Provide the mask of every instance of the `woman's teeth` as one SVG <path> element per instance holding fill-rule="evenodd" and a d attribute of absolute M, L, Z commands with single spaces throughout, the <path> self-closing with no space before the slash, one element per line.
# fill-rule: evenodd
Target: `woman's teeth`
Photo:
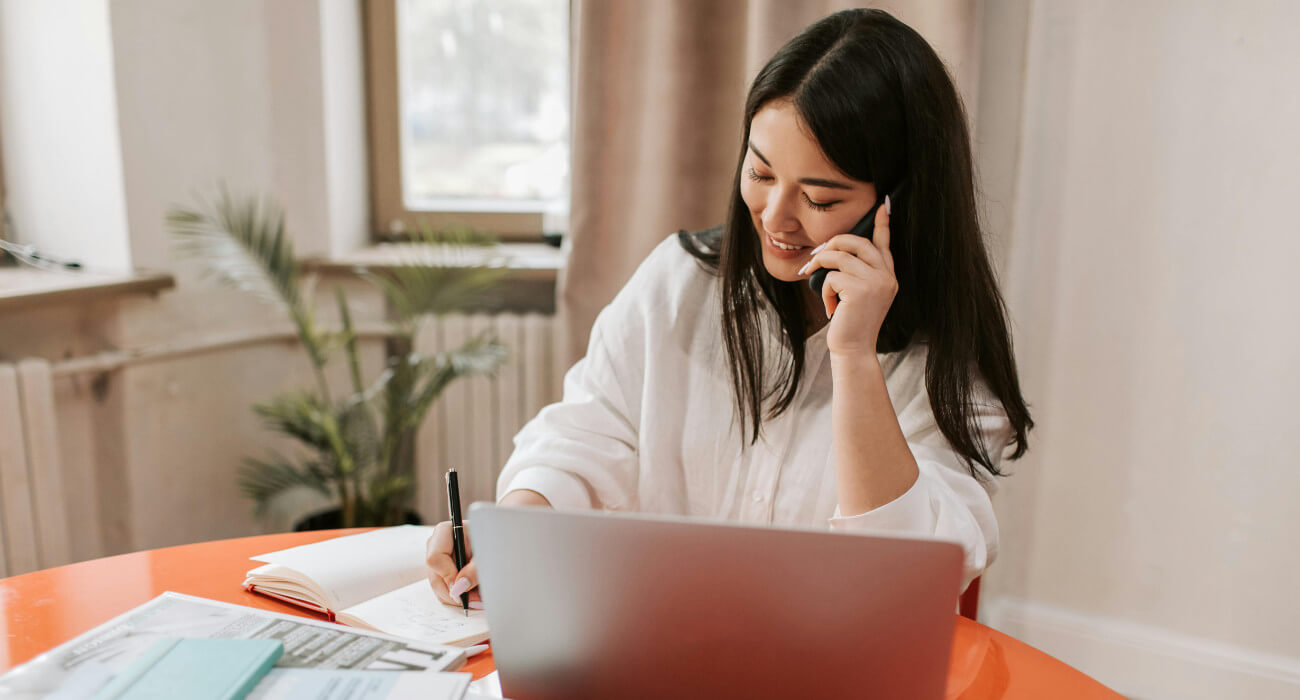
<path fill-rule="evenodd" d="M 774 247 L 784 250 L 790 250 L 790 251 L 803 249 L 809 246 L 791 246 L 783 243 L 769 236 L 769 240 Z"/>

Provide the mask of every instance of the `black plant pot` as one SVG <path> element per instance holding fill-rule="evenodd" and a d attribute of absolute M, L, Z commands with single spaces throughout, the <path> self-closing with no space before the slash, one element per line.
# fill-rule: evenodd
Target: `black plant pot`
<path fill-rule="evenodd" d="M 343 528 L 341 509 L 336 508 L 312 515 L 297 522 L 294 527 L 294 532 L 335 529 Z M 403 524 L 422 525 L 423 521 L 418 513 L 409 510 L 404 513 Z"/>

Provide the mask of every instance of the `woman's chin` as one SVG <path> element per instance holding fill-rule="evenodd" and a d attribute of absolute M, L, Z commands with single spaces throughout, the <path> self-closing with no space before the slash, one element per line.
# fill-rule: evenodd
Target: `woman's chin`
<path fill-rule="evenodd" d="M 782 261 L 773 261 L 764 257 L 764 266 L 768 274 L 774 278 L 784 282 L 794 282 L 807 279 L 807 275 L 799 275 L 798 272 L 802 264 L 796 265 Z"/>

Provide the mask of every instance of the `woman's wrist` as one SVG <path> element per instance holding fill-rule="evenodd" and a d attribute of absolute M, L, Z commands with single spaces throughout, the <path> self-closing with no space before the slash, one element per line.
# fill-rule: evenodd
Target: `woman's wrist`
<path fill-rule="evenodd" d="M 838 498 L 841 514 L 852 515 L 864 513 L 892 501 L 910 488 L 917 478 L 917 466 L 900 428 L 880 363 L 876 353 L 860 353 L 832 355 L 832 390 L 833 452 L 836 469 Z"/>
<path fill-rule="evenodd" d="M 852 353 L 840 353 L 830 352 L 830 358 L 833 380 L 843 376 L 856 376 L 864 374 L 875 375 L 884 375 L 877 353 L 856 352 Z"/>

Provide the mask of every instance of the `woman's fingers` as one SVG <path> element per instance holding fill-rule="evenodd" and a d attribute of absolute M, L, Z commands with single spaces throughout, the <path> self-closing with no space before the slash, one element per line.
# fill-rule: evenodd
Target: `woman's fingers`
<path fill-rule="evenodd" d="M 872 239 L 873 247 L 879 251 L 888 270 L 892 273 L 894 269 L 894 264 L 890 247 L 892 233 L 889 226 L 892 212 L 892 203 L 890 197 L 887 195 L 883 206 L 878 209 L 875 219 L 875 226 Z"/>
<path fill-rule="evenodd" d="M 452 604 L 452 599 L 449 593 L 447 584 L 442 576 L 431 573 L 427 577 L 431 588 L 434 592 L 439 601 L 445 604 Z"/>
<path fill-rule="evenodd" d="M 461 606 L 460 596 L 451 594 L 454 589 L 449 589 L 444 579 L 438 576 L 430 576 L 429 581 L 431 587 L 439 601 L 448 605 Z M 479 588 L 475 587 L 468 591 L 470 609 L 483 609 L 481 594 Z M 476 573 L 472 580 L 477 581 Z"/>
<path fill-rule="evenodd" d="M 887 195 L 883 206 L 879 207 L 875 216 L 874 229 L 872 240 L 877 248 L 885 252 L 889 252 L 890 238 L 891 233 L 889 227 L 892 205 L 891 198 Z"/>
<path fill-rule="evenodd" d="M 433 533 L 428 541 L 426 555 L 428 562 L 432 567 L 434 561 L 434 555 L 440 553 L 444 554 L 449 558 L 453 556 L 453 529 L 450 521 L 444 521 L 435 525 Z M 464 541 L 466 560 L 473 559 L 473 550 L 468 531 L 469 520 L 464 520 Z"/>
<path fill-rule="evenodd" d="M 457 607 L 463 607 L 459 597 L 452 598 L 445 588 L 440 591 L 435 590 L 435 594 L 440 603 Z M 469 592 L 469 608 L 472 610 L 481 610 L 485 608 L 479 591 L 476 589 Z"/>
<path fill-rule="evenodd" d="M 460 605 L 459 594 L 477 589 L 478 581 L 476 564 L 471 559 L 463 569 L 457 569 L 453 555 L 452 534 L 451 523 L 445 521 L 436 525 L 426 547 L 427 577 L 434 592 L 443 603 Z M 468 540 L 467 536 L 466 541 L 467 556 L 472 556 Z M 471 603 L 478 598 L 476 593 L 471 593 Z"/>
<path fill-rule="evenodd" d="M 457 570 L 452 554 L 452 546 L 451 527 L 449 522 L 443 522 L 436 525 L 426 547 L 426 564 L 431 577 L 436 575 L 441 578 L 449 585 Z"/>
<path fill-rule="evenodd" d="M 873 295 L 872 290 L 890 284 L 896 290 L 892 258 L 887 248 L 889 235 L 885 233 L 883 249 L 865 238 L 844 234 L 831 239 L 817 252 L 799 272 L 802 276 L 822 267 L 829 270 L 822 285 L 821 295 L 829 319 L 840 304 L 863 295 Z M 884 220 L 878 218 L 877 233 L 887 228 L 887 214 Z"/>
<path fill-rule="evenodd" d="M 856 242 L 840 242 L 833 238 L 826 247 L 812 257 L 799 271 L 799 275 L 810 274 L 818 268 L 825 268 L 853 272 L 858 275 L 868 275 L 871 267 L 887 269 L 879 252 L 867 241 L 860 239 Z M 853 246 L 854 250 L 844 250 L 838 246 Z"/>
<path fill-rule="evenodd" d="M 471 560 L 466 566 L 457 573 L 449 588 L 449 594 L 458 601 L 461 594 L 477 588 L 478 582 L 476 563 Z"/>
<path fill-rule="evenodd" d="M 823 282 L 822 291 L 822 300 L 827 312 L 828 320 L 833 315 L 840 302 L 839 294 L 841 290 L 839 285 L 841 280 L 839 278 L 842 273 L 837 271 L 833 271 L 828 273 Z"/>

